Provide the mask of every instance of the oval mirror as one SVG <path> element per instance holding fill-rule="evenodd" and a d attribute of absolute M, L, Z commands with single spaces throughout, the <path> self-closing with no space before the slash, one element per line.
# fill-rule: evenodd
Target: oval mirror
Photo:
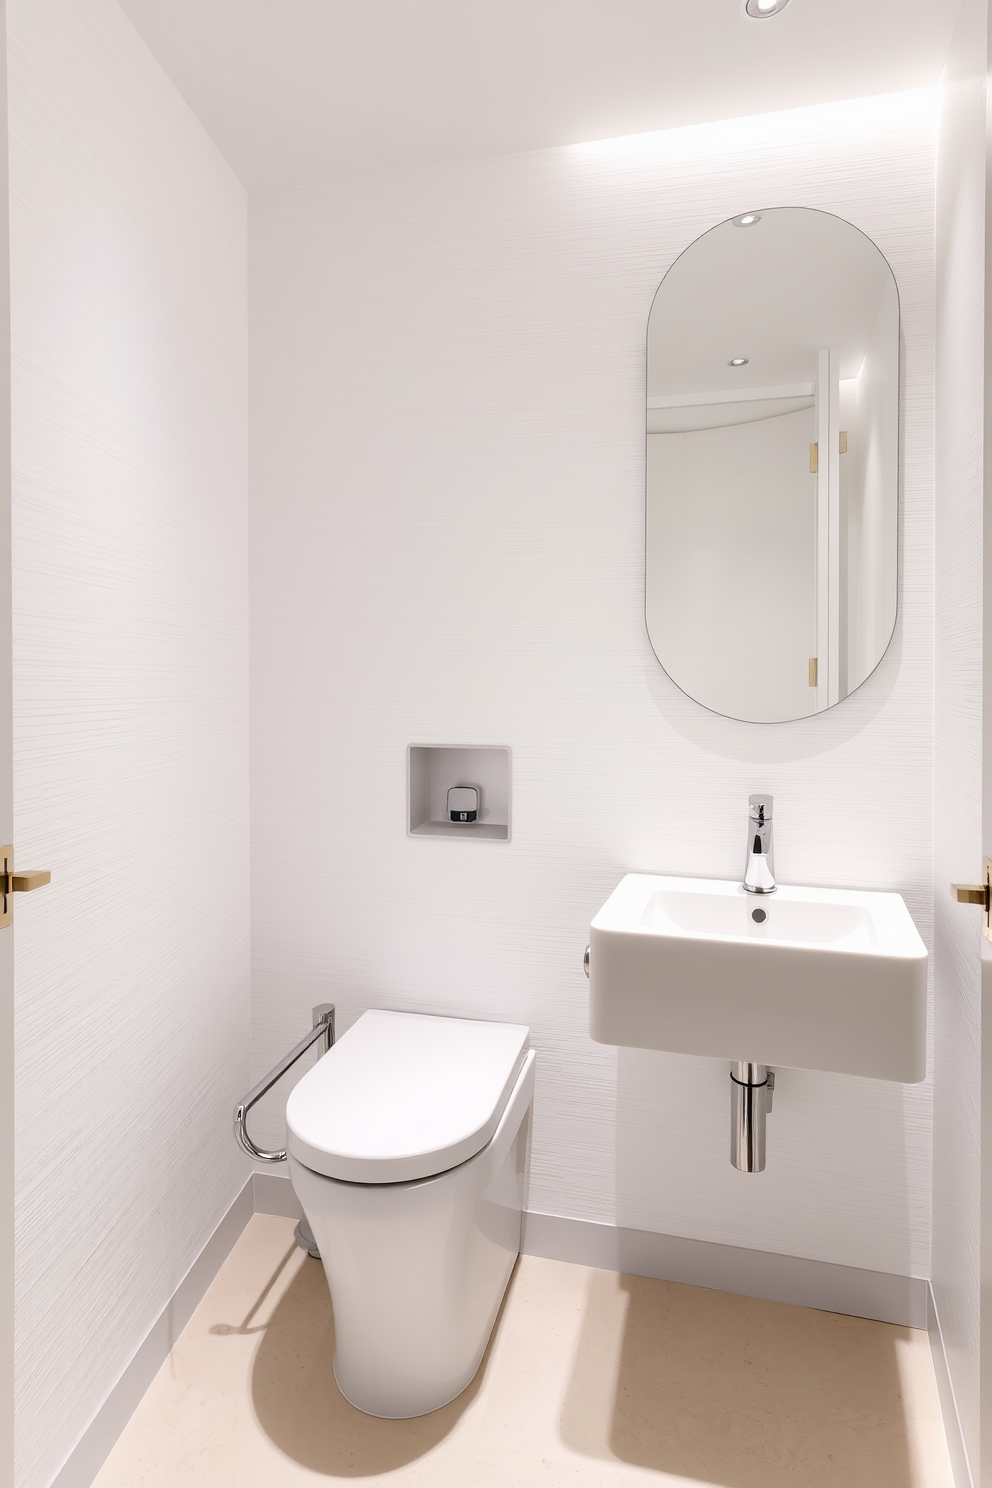
<path fill-rule="evenodd" d="M 863 683 L 879 662 L 892 636 L 897 606 L 899 309 L 895 278 L 879 249 L 851 223 L 807 207 L 753 211 L 718 225 L 691 244 L 668 271 L 653 302 L 647 335 L 646 622 L 654 652 L 672 679 L 686 694 L 718 713 L 755 723 L 798 719 L 834 705 Z"/>

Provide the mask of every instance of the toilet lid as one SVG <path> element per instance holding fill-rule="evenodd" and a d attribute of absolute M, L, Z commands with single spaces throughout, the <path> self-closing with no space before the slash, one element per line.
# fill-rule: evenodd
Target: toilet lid
<path fill-rule="evenodd" d="M 294 1157 L 308 1168 L 327 1176 L 357 1183 L 388 1183 L 413 1180 L 444 1172 L 478 1153 L 492 1137 L 526 1055 L 529 1030 L 526 1026 L 382 1011 L 366 1011 L 297 1084 L 287 1102 L 288 1146 Z"/>

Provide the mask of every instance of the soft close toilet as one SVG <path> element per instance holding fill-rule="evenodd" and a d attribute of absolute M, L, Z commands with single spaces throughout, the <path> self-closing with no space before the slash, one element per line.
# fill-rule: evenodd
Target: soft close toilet
<path fill-rule="evenodd" d="M 335 1328 L 334 1376 L 348 1401 L 371 1415 L 398 1419 L 428 1413 L 453 1399 L 469 1384 L 479 1366 L 519 1249 L 529 1110 L 533 1096 L 535 1052 L 529 1050 L 527 1026 L 370 1010 L 306 1074 L 288 1098 L 287 1119 L 290 1176 L 321 1254 L 331 1295 Z"/>

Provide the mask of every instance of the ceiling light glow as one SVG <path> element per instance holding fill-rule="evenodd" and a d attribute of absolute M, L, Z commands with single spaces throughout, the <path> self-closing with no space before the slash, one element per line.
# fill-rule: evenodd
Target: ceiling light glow
<path fill-rule="evenodd" d="M 732 219 L 734 225 L 741 227 L 750 227 L 760 222 L 761 218 L 760 214 L 752 212 L 748 212 Z"/>
<path fill-rule="evenodd" d="M 761 20 L 771 18 L 781 13 L 789 4 L 791 0 L 743 0 L 742 7 L 742 13 L 745 18 L 756 20 Z"/>
<path fill-rule="evenodd" d="M 750 358 L 744 357 L 736 357 L 738 358 L 733 358 L 728 361 L 728 366 L 735 367 L 739 367 L 748 364 Z"/>

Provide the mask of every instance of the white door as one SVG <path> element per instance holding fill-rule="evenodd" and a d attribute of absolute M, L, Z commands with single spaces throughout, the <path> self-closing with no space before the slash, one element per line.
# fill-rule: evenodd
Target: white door
<path fill-rule="evenodd" d="M 981 880 L 983 854 L 992 853 L 992 731 L 984 717 L 992 696 L 987 676 L 992 657 L 989 628 L 992 617 L 992 376 L 992 301 L 986 253 L 992 245 L 988 175 L 988 0 L 964 0 L 940 92 L 936 173 L 935 374 L 935 600 L 934 953 L 932 1290 L 935 1307 L 931 1333 L 956 1482 L 992 1488 L 992 1135 L 992 946 L 982 933 L 983 907 L 958 902 L 950 885 Z M 906 801 L 906 808 L 927 832 L 927 802 Z"/>
<path fill-rule="evenodd" d="M 0 94 L 0 171 L 3 177 L 0 186 L 0 844 L 13 844 L 12 721 L 10 358 L 9 233 L 6 68 L 6 10 L 0 0 Z M 13 1394 L 14 1390 L 13 1319 L 14 1244 L 13 1239 L 14 1148 L 13 1055 L 14 1031 L 14 932 L 11 925 L 0 930 L 0 1176 L 0 1402 L 0 1485 L 6 1488 L 13 1483 Z"/>

